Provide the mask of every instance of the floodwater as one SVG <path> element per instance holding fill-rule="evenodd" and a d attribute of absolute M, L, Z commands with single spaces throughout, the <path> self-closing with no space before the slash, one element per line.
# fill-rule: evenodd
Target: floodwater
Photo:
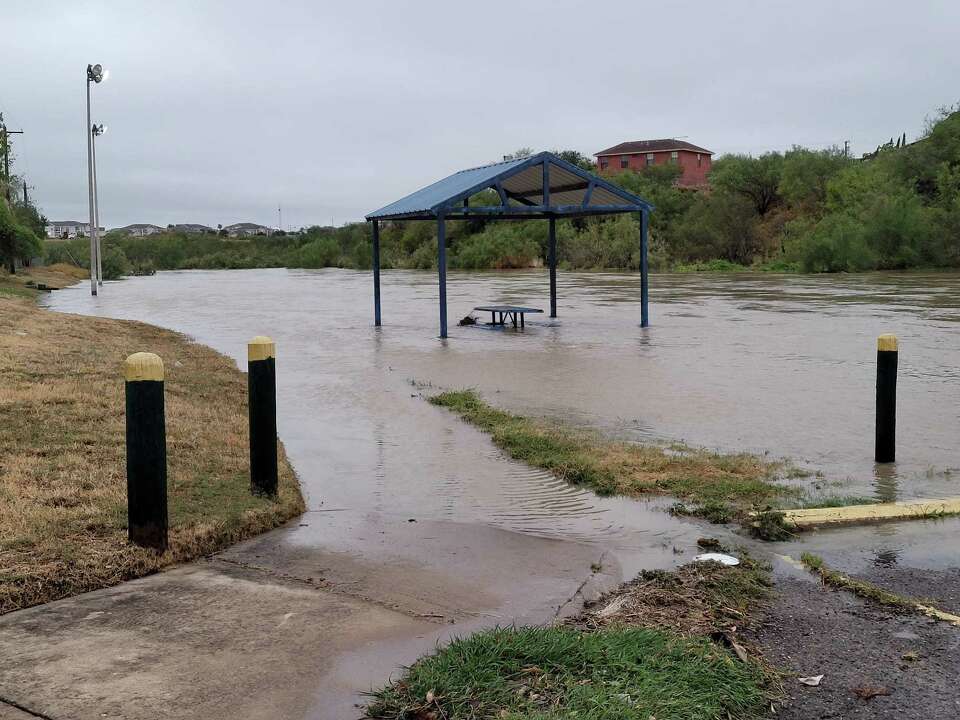
<path fill-rule="evenodd" d="M 639 329 L 639 276 L 607 273 L 560 273 L 559 320 L 533 315 L 523 330 L 454 325 L 477 304 L 506 303 L 548 307 L 547 276 L 542 272 L 449 274 L 450 338 L 438 340 L 436 275 L 428 272 L 391 271 L 383 274 L 383 328 L 374 328 L 370 273 L 334 270 L 175 271 L 110 283 L 93 299 L 85 284 L 51 294 L 47 303 L 55 310 L 145 321 L 180 331 L 235 358 L 243 369 L 248 338 L 265 333 L 277 340 L 279 430 L 314 515 L 227 551 L 243 559 L 270 558 L 276 570 L 296 577 L 317 572 L 371 597 L 438 606 L 455 623 L 428 633 L 380 638 L 338 658 L 335 671 L 318 682 L 316 717 L 345 717 L 361 690 L 381 684 L 399 663 L 408 663 L 450 634 L 486 624 L 545 621 L 569 605 L 582 576 L 598 563 L 607 586 L 644 568 L 670 567 L 690 559 L 703 533 L 730 540 L 728 531 L 667 515 L 668 500 L 601 498 L 505 458 L 482 433 L 422 398 L 439 388 L 477 388 L 490 403 L 523 413 L 558 418 L 629 440 L 685 443 L 728 451 L 749 450 L 788 458 L 812 471 L 797 483 L 822 494 L 865 495 L 887 500 L 957 494 L 960 466 L 956 443 L 960 430 L 960 275 L 864 275 L 845 277 L 654 275 L 651 279 L 651 328 Z M 948 522 L 928 541 L 918 525 L 897 524 L 833 531 L 802 540 L 813 548 L 855 548 L 856 561 L 927 558 L 955 525 Z M 900 337 L 898 463 L 881 467 L 872 462 L 876 335 L 892 331 Z M 774 546 L 774 552 L 797 553 L 799 548 Z"/>
<path fill-rule="evenodd" d="M 477 455 L 498 456 L 490 446 L 468 447 L 462 430 L 414 397 L 423 384 L 437 388 L 476 387 L 491 403 L 521 412 L 560 418 L 628 439 L 685 443 L 729 451 L 748 450 L 786 458 L 822 474 L 801 482 L 826 494 L 856 494 L 887 500 L 950 495 L 960 481 L 960 276 L 953 274 L 871 274 L 851 276 L 652 275 L 651 328 L 639 329 L 638 276 L 608 273 L 560 273 L 558 320 L 534 314 L 523 331 L 454 324 L 475 305 L 498 302 L 548 307 L 545 272 L 449 274 L 450 339 L 438 340 L 435 273 L 388 271 L 383 276 L 383 328 L 373 328 L 370 273 L 339 270 L 180 271 L 108 284 L 96 300 L 81 286 L 51 295 L 50 306 L 59 310 L 142 320 L 181 331 L 237 359 L 243 367 L 246 338 L 265 333 L 277 339 L 281 405 L 280 432 L 305 480 L 310 503 L 405 512 L 430 510 L 438 519 L 467 517 L 530 533 L 588 536 L 623 523 L 621 511 L 540 472 L 494 462 L 491 476 Z M 892 467 L 872 463 L 876 335 L 896 333 L 901 345 L 898 396 L 898 462 Z"/>

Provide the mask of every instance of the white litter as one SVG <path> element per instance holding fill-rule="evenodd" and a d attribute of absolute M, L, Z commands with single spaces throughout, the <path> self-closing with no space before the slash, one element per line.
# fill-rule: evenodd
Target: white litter
<path fill-rule="evenodd" d="M 719 553 L 711 553 L 698 554 L 694 559 L 701 562 L 708 561 L 715 561 L 727 566 L 735 566 L 740 564 L 739 559 L 730 555 Z"/>
<path fill-rule="evenodd" d="M 824 676 L 825 675 L 815 675 L 817 676 L 803 677 L 799 678 L 799 682 L 805 685 L 814 687 L 819 686 Z"/>

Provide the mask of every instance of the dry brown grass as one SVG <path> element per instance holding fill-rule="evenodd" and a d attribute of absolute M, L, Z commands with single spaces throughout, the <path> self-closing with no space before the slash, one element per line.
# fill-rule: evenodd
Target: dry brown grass
<path fill-rule="evenodd" d="M 22 279 L 0 278 L 0 471 L 0 613 L 113 584 L 157 570 L 172 563 L 195 558 L 278 525 L 305 509 L 296 478 L 281 449 L 279 495 L 276 502 L 249 494 L 245 377 L 231 360 L 180 335 L 140 323 L 66 315 L 39 309 L 31 299 L 1 290 L 22 288 Z M 166 370 L 166 398 L 170 549 L 162 554 L 129 545 L 126 540 L 125 419 L 121 363 L 127 355 L 137 351 L 154 351 L 163 358 Z"/>

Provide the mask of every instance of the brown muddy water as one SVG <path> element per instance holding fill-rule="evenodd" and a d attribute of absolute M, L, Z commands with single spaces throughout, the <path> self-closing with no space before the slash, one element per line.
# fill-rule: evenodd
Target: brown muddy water
<path fill-rule="evenodd" d="M 524 331 L 452 326 L 447 342 L 437 339 L 436 274 L 398 271 L 384 273 L 382 329 L 373 328 L 370 274 L 339 269 L 169 272 L 110 284 L 94 299 L 80 286 L 52 295 L 49 304 L 56 310 L 137 319 L 179 330 L 243 362 L 247 337 L 267 333 L 278 341 L 282 436 L 298 463 L 325 458 L 305 487 L 312 501 L 341 506 L 363 505 L 398 512 L 429 506 L 439 517 L 471 515 L 526 532 L 565 533 L 565 518 L 576 516 L 584 533 L 619 523 L 591 497 L 537 472 L 513 468 L 509 476 L 466 483 L 463 471 L 483 473 L 482 463 L 468 467 L 458 426 L 410 399 L 420 383 L 437 388 L 475 387 L 492 403 L 525 413 L 557 417 L 637 441 L 680 441 L 728 451 L 749 450 L 793 459 L 825 474 L 810 481 L 827 492 L 866 495 L 888 500 L 955 493 L 960 480 L 960 276 L 952 274 L 826 276 L 722 275 L 654 275 L 652 280 L 650 329 L 639 329 L 638 276 L 608 273 L 560 273 L 559 320 L 534 315 Z M 500 302 L 547 307 L 546 275 L 541 272 L 449 274 L 450 325 L 478 304 Z M 876 335 L 894 331 L 901 342 L 898 404 L 898 463 L 876 467 L 872 461 Z M 365 482 L 329 482 L 345 473 Z"/>
<path fill-rule="evenodd" d="M 676 441 L 728 451 L 749 450 L 787 458 L 823 474 L 799 481 L 816 493 L 870 496 L 885 500 L 957 494 L 960 481 L 960 276 L 953 274 L 823 276 L 722 275 L 654 275 L 651 282 L 651 328 L 639 329 L 638 276 L 612 273 L 560 273 L 558 320 L 534 315 L 523 331 L 453 324 L 476 304 L 495 303 L 547 306 L 546 274 L 539 272 L 449 274 L 450 338 L 437 339 L 436 275 L 429 272 L 397 271 L 383 273 L 383 328 L 373 327 L 371 274 L 344 270 L 278 270 L 173 272 L 109 283 L 96 299 L 80 286 L 50 295 L 49 305 L 56 310 L 141 320 L 184 332 L 245 364 L 245 340 L 267 333 L 278 342 L 279 430 L 302 480 L 311 509 L 352 509 L 440 520 L 474 521 L 529 534 L 634 547 L 636 534 L 662 533 L 665 547 L 675 523 L 655 522 L 633 502 L 602 499 L 538 471 L 508 462 L 473 430 L 419 398 L 420 388 L 476 388 L 493 404 L 524 413 L 551 416 L 638 441 Z M 892 467 L 872 463 L 876 335 L 894 331 L 901 341 L 898 405 L 898 463 Z"/>
<path fill-rule="evenodd" d="M 477 304 L 506 303 L 548 307 L 547 274 L 540 272 L 449 274 L 450 338 L 437 339 L 436 275 L 430 272 L 390 271 L 383 275 L 383 328 L 374 328 L 371 274 L 344 270 L 277 270 L 172 272 L 108 283 L 96 299 L 81 285 L 50 295 L 48 305 L 60 311 L 140 320 L 184 332 L 245 364 L 247 339 L 265 333 L 277 340 L 279 431 L 301 480 L 311 513 L 300 522 L 237 547 L 224 557 L 260 558 L 293 577 L 316 572 L 386 603 L 439 605 L 451 628 L 373 641 L 338 659 L 338 670 L 317 683 L 325 708 L 313 717 L 336 717 L 358 699 L 354 692 L 381 684 L 399 663 L 408 663 L 451 633 L 488 624 L 539 622 L 575 608 L 571 591 L 597 562 L 603 569 L 596 591 L 644 568 L 669 567 L 691 559 L 701 534 L 730 538 L 727 531 L 671 517 L 664 510 L 670 501 L 603 498 L 506 459 L 482 433 L 424 401 L 423 395 L 444 388 L 477 388 L 490 403 L 523 413 L 555 417 L 634 441 L 687 443 L 727 451 L 749 450 L 790 459 L 816 473 L 796 481 L 816 494 L 869 496 L 884 500 L 960 494 L 960 369 L 960 276 L 951 274 L 808 277 L 756 275 L 652 275 L 650 328 L 639 329 L 639 276 L 613 273 L 560 273 L 558 321 L 533 315 L 524 330 L 454 325 Z M 898 464 L 879 468 L 872 463 L 876 335 L 892 331 L 900 337 Z M 804 538 L 803 545 L 855 548 L 855 562 L 866 564 L 894 556 L 909 565 L 921 555 L 936 566 L 938 542 L 916 535 L 925 524 L 852 529 Z M 950 520 L 932 536 L 952 535 Z M 800 548 L 775 547 L 773 552 L 799 554 Z"/>

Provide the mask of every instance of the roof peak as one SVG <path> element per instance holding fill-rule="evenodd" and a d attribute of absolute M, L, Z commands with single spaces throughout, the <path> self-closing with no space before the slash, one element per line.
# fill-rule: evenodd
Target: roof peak
<path fill-rule="evenodd" d="M 658 152 L 682 150 L 712 155 L 712 151 L 686 141 L 673 138 L 625 141 L 593 154 L 597 157 L 605 155 L 627 154 L 645 152 Z"/>

